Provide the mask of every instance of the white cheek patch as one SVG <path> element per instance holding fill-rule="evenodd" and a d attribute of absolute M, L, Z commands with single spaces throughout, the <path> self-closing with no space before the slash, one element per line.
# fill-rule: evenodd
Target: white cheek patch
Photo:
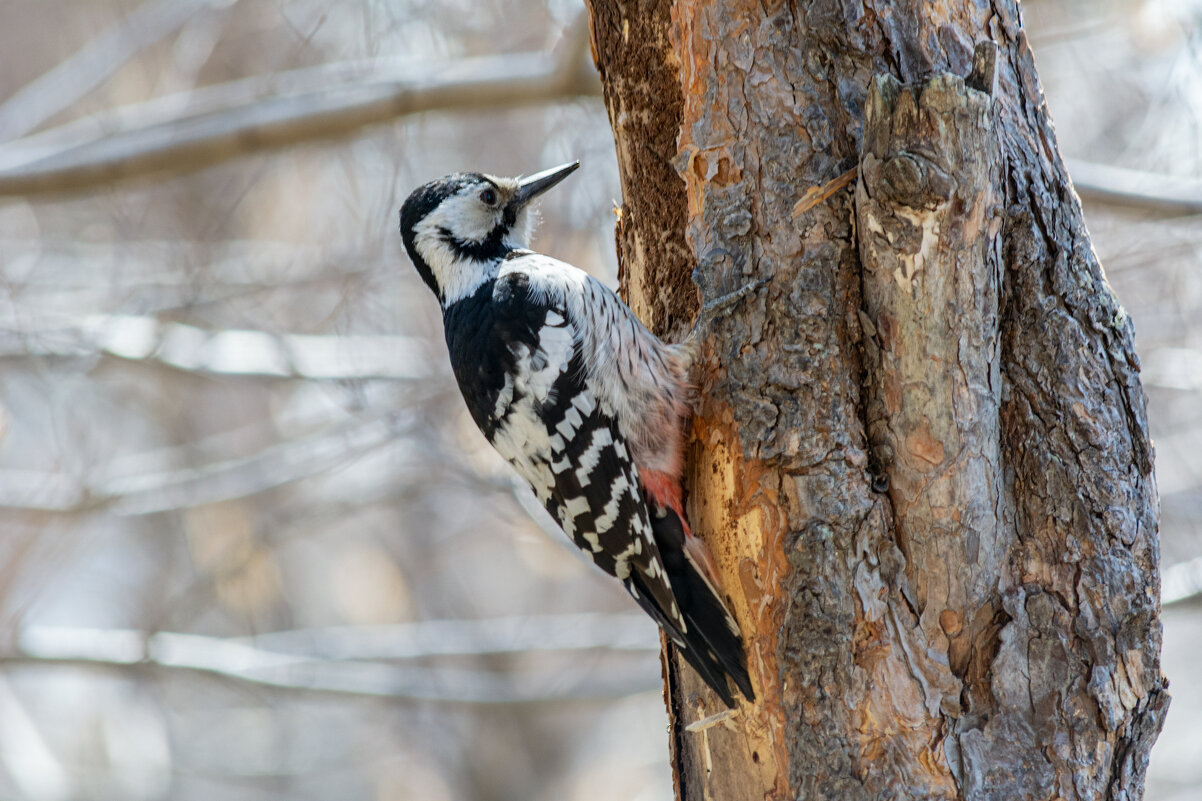
<path fill-rule="evenodd" d="M 502 221 L 499 210 L 482 205 L 474 189 L 471 193 L 448 198 L 426 218 L 433 225 L 453 232 L 457 238 L 465 242 L 481 243 Z"/>
<path fill-rule="evenodd" d="M 499 266 L 498 262 L 480 262 L 460 259 L 450 245 L 446 243 L 438 231 L 429 229 L 424 224 L 415 229 L 415 245 L 418 252 L 429 267 L 442 294 L 444 307 L 464 298 L 469 297 L 482 285 L 496 276 Z"/>
<path fill-rule="evenodd" d="M 495 261 L 484 262 L 462 258 L 448 240 L 448 232 L 452 232 L 456 241 L 469 244 L 479 244 L 487 238 L 501 221 L 500 211 L 484 206 L 473 191 L 446 199 L 414 227 L 414 243 L 418 252 L 429 267 L 442 294 L 444 306 L 470 296 L 483 284 L 495 277 L 500 265 Z"/>

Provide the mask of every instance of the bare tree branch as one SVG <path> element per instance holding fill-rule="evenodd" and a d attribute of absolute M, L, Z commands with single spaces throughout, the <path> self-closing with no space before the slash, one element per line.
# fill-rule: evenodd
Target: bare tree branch
<path fill-rule="evenodd" d="M 455 619 L 372 626 L 350 626 L 303 629 L 266 633 L 238 640 L 272 652 L 335 660 L 392 660 L 452 656 L 486 656 L 543 651 L 607 650 L 611 651 L 658 652 L 659 640 L 654 629 L 639 614 L 613 614 L 582 613 L 535 616 L 518 616 L 482 619 Z"/>
<path fill-rule="evenodd" d="M 129 360 L 154 362 L 187 372 L 317 380 L 373 379 L 416 380 L 429 376 L 429 359 L 424 357 L 422 342 L 411 337 L 395 335 L 313 335 L 281 334 L 252 330 L 213 330 L 136 315 L 95 315 L 61 324 L 47 319 L 23 320 L 16 330 L 0 330 L 0 358 L 59 356 L 76 357 L 101 353 Z"/>
<path fill-rule="evenodd" d="M 144 515 L 252 496 L 308 478 L 392 442 L 413 423 L 414 415 L 407 413 L 382 413 L 307 439 L 281 442 L 247 457 L 220 461 L 194 468 L 176 469 L 151 469 L 133 474 L 120 474 L 110 470 L 93 471 L 95 477 L 85 483 L 66 473 L 11 469 L 0 471 L 0 509 L 66 513 L 90 512 L 104 509 L 121 516 Z"/>
<path fill-rule="evenodd" d="M 0 141 L 8 141 L 29 133 L 55 114 L 65 109 L 99 85 L 140 52 L 177 29 L 203 7 L 220 5 L 214 0 L 148 0 L 55 68 L 23 87 L 0 106 Z"/>
<path fill-rule="evenodd" d="M 1073 159 L 1065 159 L 1074 187 L 1082 198 L 1142 208 L 1165 213 L 1182 214 L 1202 213 L 1202 180 L 1182 178 L 1169 175 L 1152 173 Z"/>
<path fill-rule="evenodd" d="M 1163 605 L 1177 604 L 1192 600 L 1202 595 L 1202 556 L 1198 556 L 1191 559 L 1162 568 L 1161 591 L 1161 601 Z"/>
<path fill-rule="evenodd" d="M 203 267 L 204 286 L 268 289 L 320 281 L 338 281 L 363 276 L 381 268 L 358 241 L 352 245 L 321 246 L 281 241 L 238 239 L 215 242 L 156 239 L 122 239 L 118 245 L 74 239 L 0 238 L 0 272 L 6 289 L 26 296 L 30 290 L 52 293 L 80 289 L 113 289 L 112 270 L 121 269 L 121 289 L 197 289 L 197 270 Z M 55 309 L 62 311 L 61 296 Z"/>
<path fill-rule="evenodd" d="M 659 682 L 654 669 L 613 671 L 612 665 L 575 662 L 566 670 L 557 662 L 550 671 L 535 664 L 501 672 L 444 665 L 433 667 L 389 664 L 385 661 L 472 656 L 476 657 L 559 652 L 626 652 L 650 659 L 660 648 L 655 631 L 641 616 L 585 614 L 426 622 L 377 627 L 350 627 L 279 632 L 252 638 L 226 639 L 179 633 L 34 626 L 20 633 L 16 648 L 0 657 L 0 665 L 69 665 L 120 670 L 149 668 L 193 672 L 285 690 L 469 704 L 512 704 L 623 696 L 653 689 Z"/>
<path fill-rule="evenodd" d="M 378 62 L 340 64 L 216 86 L 125 108 L 102 118 L 67 125 L 0 147 L 0 195 L 22 195 L 73 190 L 165 170 L 193 170 L 247 153 L 312 140 L 346 135 L 365 126 L 424 111 L 458 108 L 511 107 L 600 93 L 599 83 L 583 57 L 588 32 L 580 19 L 566 33 L 557 53 L 527 53 L 468 59 L 424 66 Z"/>

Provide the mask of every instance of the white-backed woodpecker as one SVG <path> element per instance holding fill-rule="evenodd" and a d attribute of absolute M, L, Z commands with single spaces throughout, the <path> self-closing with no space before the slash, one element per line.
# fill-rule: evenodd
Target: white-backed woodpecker
<path fill-rule="evenodd" d="M 503 178 L 477 173 L 454 173 L 419 187 L 402 205 L 399 228 L 411 261 L 440 302 L 452 369 L 472 417 L 490 443 L 512 465 L 567 534 L 605 572 L 617 578 L 729 707 L 735 705 L 730 680 L 748 701 L 754 698 L 742 639 L 736 621 L 719 594 L 717 576 L 703 544 L 690 532 L 681 501 L 683 427 L 689 411 L 691 346 L 661 343 L 611 290 L 576 267 L 526 249 L 530 201 L 575 171 L 576 162 L 523 178 Z"/>

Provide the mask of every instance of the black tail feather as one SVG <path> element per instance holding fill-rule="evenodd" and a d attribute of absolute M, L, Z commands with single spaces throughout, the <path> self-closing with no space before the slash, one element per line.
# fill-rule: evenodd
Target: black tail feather
<path fill-rule="evenodd" d="M 660 625 L 679 652 L 704 680 L 722 699 L 729 709 L 734 707 L 734 699 L 726 679 L 726 673 L 711 654 L 703 654 L 695 644 L 691 644 L 689 640 L 696 640 L 696 636 L 689 637 L 682 635 L 678 628 L 671 623 L 654 602 L 640 577 L 633 575 L 625 583 L 628 590 L 643 609 Z M 702 644 L 701 649 L 709 650 Z"/>
<path fill-rule="evenodd" d="M 688 662 L 730 708 L 734 707 L 734 698 L 727 681 L 728 676 L 748 701 L 754 701 L 755 696 L 748 673 L 745 648 L 732 616 L 714 589 L 685 551 L 685 537 L 682 522 L 673 510 L 652 509 L 651 521 L 654 534 L 674 594 L 687 628 L 684 634 L 675 628 L 655 605 L 637 577 L 633 575 L 627 581 L 627 586 L 643 608 L 663 627 Z"/>

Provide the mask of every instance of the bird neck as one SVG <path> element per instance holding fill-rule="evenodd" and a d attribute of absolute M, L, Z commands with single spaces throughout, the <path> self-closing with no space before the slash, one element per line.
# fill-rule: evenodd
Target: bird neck
<path fill-rule="evenodd" d="M 481 287 L 496 279 L 504 257 L 481 261 L 466 259 L 457 259 L 452 261 L 441 271 L 439 280 L 441 289 L 440 302 L 444 311 L 457 302 L 475 295 Z"/>

